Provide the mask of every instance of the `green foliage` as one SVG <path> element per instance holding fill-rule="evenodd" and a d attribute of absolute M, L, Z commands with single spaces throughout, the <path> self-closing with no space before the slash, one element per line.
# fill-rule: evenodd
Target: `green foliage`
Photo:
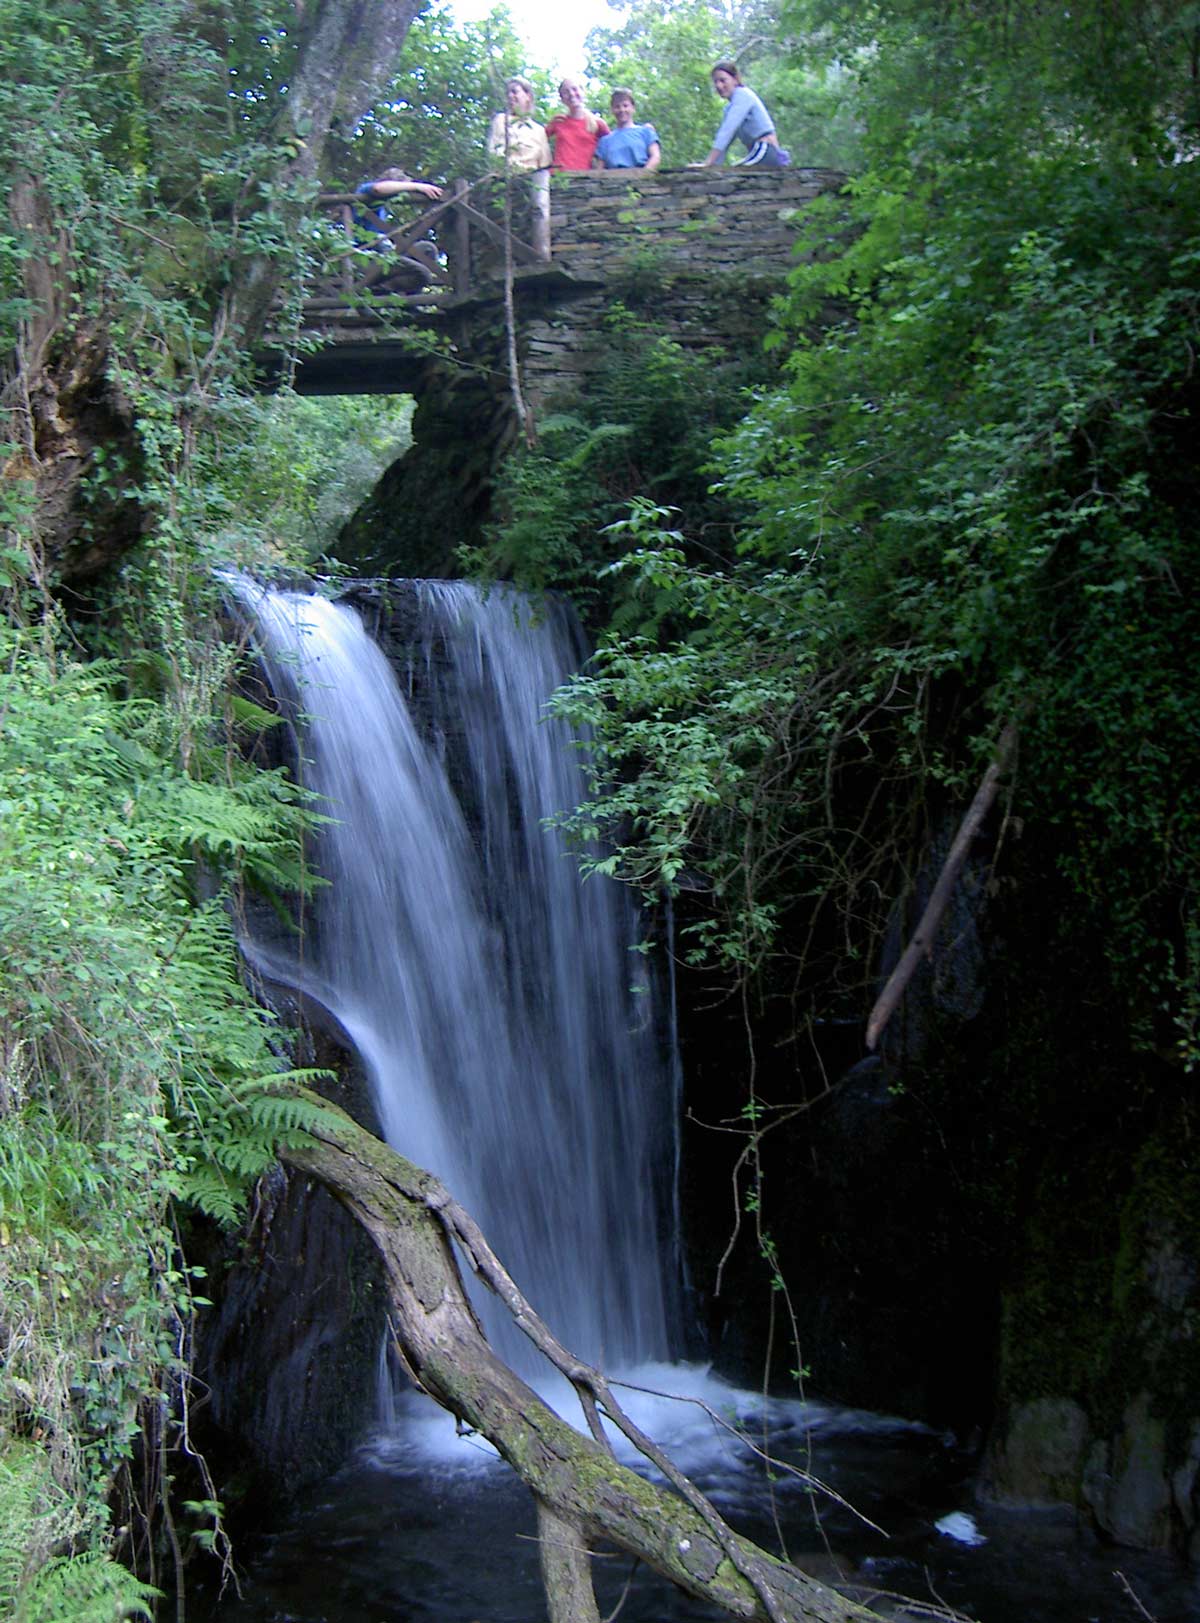
<path fill-rule="evenodd" d="M 178 767 L 178 724 L 161 705 L 113 696 L 110 666 L 80 666 L 28 634 L 0 629 L 0 925 L 7 947 L 0 977 L 3 1083 L 0 1089 L 0 1259 L 4 1304 L 1 1326 L 11 1379 L 23 1383 L 24 1407 L 67 1451 L 59 1461 L 62 1485 L 100 1493 L 131 1441 L 138 1406 L 175 1361 L 173 1323 L 188 1305 L 168 1218 L 171 1199 L 190 1200 L 224 1220 L 235 1216 L 249 1182 L 272 1163 L 276 1142 L 297 1130 L 310 1112 L 279 1097 L 295 1079 L 280 1066 L 269 1022 L 242 986 L 221 876 L 255 875 L 259 884 L 293 879 L 300 818 L 298 793 L 279 775 L 252 771 L 230 755 L 223 784 L 190 778 Z M 201 866 L 213 893 L 201 901 L 197 883 Z"/>
<path fill-rule="evenodd" d="M 112 1623 L 121 1618 L 152 1617 L 156 1591 L 101 1554 L 64 1556 L 51 1553 L 76 1531 L 73 1507 L 53 1481 L 44 1451 L 26 1442 L 0 1452 L 0 1614 L 19 1623 Z"/>
<path fill-rule="evenodd" d="M 408 37 L 403 60 L 386 96 L 332 160 L 338 179 L 350 186 L 391 166 L 400 166 L 414 177 L 437 181 L 480 175 L 485 169 L 485 141 L 490 118 L 504 106 L 504 81 L 515 73 L 531 78 L 544 119 L 558 100 L 546 70 L 531 69 L 508 8 L 499 5 L 480 23 L 455 24 L 445 10 L 430 10 L 415 20 Z"/>
<path fill-rule="evenodd" d="M 780 925 L 823 999 L 831 985 L 833 931 L 812 933 L 810 905 L 842 919 L 842 948 L 867 956 L 941 806 L 963 804 L 1005 719 L 1020 719 L 1022 744 L 1015 808 L 1047 830 L 1078 896 L 1082 922 L 1105 942 L 1113 993 L 1124 1001 L 1134 1039 L 1192 1063 L 1196 1053 L 1198 801 L 1181 764 L 1195 755 L 1196 528 L 1192 498 L 1200 220 L 1190 162 L 1198 121 L 1185 35 L 1175 14 L 1138 6 L 1073 13 L 1069 27 L 1036 12 L 1003 19 L 919 5 L 846 12 L 835 6 L 792 7 L 787 26 L 817 41 L 855 77 L 869 163 L 847 195 L 812 210 L 813 262 L 798 267 L 769 342 L 786 353 L 786 382 L 767 389 L 715 452 L 716 492 L 741 517 L 737 566 L 697 568 L 657 517 L 623 570 L 654 596 L 666 628 L 691 619 L 673 645 L 611 640 L 563 705 L 599 730 L 596 795 L 577 825 L 616 839 L 606 865 L 652 889 L 696 868 L 711 879 L 721 910 L 704 928 L 724 957 L 783 950 Z M 1163 52 L 1148 50 L 1150 20 L 1163 23 Z"/>
<path fill-rule="evenodd" d="M 956 39 L 954 113 L 927 119 L 907 142 L 915 161 L 898 169 L 898 150 L 859 187 L 863 234 L 836 260 L 797 271 L 790 320 L 799 328 L 831 294 L 850 298 L 854 317 L 824 345 L 797 348 L 790 382 L 728 442 L 730 487 L 756 493 L 762 517 L 745 547 L 768 558 L 804 558 L 848 605 L 841 638 L 937 648 L 995 715 L 1026 714 L 1027 811 L 1072 828 L 1065 862 L 1146 1041 L 1166 1042 L 1171 1021 L 1182 1022 L 1187 1052 L 1194 1019 L 1194 863 L 1200 810 L 1177 766 L 1192 750 L 1195 674 L 1183 651 L 1194 639 L 1195 528 L 1181 468 L 1181 425 L 1195 408 L 1189 354 L 1196 340 L 1197 209 L 1183 169 L 1131 162 L 1170 86 L 1126 72 L 1113 87 L 1069 73 L 1071 127 L 1056 124 L 1064 109 L 1029 92 L 1064 65 L 1060 44 L 1040 33 L 1007 49 L 985 23 Z M 1105 53 L 1084 16 L 1072 44 Z M 935 144 L 941 164 L 936 192 L 922 185 Z M 1135 110 L 1124 100 L 1136 80 L 1151 102 Z M 910 54 L 895 69 L 907 87 L 918 75 Z M 986 102 L 967 94 L 988 73 Z"/>
<path fill-rule="evenodd" d="M 893 844 L 868 823 L 844 826 L 837 791 L 884 795 L 908 760 L 886 736 L 880 713 L 897 688 L 922 670 L 922 651 L 879 649 L 870 658 L 841 657 L 836 631 L 841 605 L 830 600 L 819 580 L 803 573 L 735 570 L 719 575 L 687 563 L 677 533 L 662 529 L 665 510 L 635 501 L 630 518 L 612 526 L 631 546 L 612 571 L 632 578 L 665 623 L 689 628 L 672 646 L 610 634 L 588 668 L 556 695 L 555 706 L 588 741 L 587 767 L 595 797 L 562 821 L 585 849 L 585 869 L 620 875 L 652 896 L 702 884 L 713 892 L 715 908 L 686 930 L 690 962 L 714 961 L 739 976 L 760 968 L 788 909 L 803 908 L 807 944 L 801 958 L 809 974 L 822 973 L 826 1002 L 859 992 L 868 969 L 860 942 L 824 918 L 852 890 L 860 925 L 877 918 L 884 881 L 898 858 Z"/>
<path fill-rule="evenodd" d="M 298 1102 L 282 1039 L 241 979 L 233 919 L 247 888 L 281 898 L 307 884 L 301 850 L 314 816 L 282 773 L 251 767 L 242 750 L 272 719 L 230 696 L 239 664 L 218 623 L 212 566 L 290 561 L 323 547 L 334 524 L 328 504 L 297 481 L 345 488 L 392 448 L 397 422 L 370 424 L 364 411 L 240 399 L 251 358 L 238 352 L 232 267 L 277 259 L 301 274 L 312 252 L 294 224 L 302 188 L 268 179 L 283 157 L 273 131 L 292 50 L 277 17 L 165 2 L 47 9 L 5 0 L 0 15 L 0 161 L 32 223 L 0 235 L 0 320 L 15 374 L 0 510 L 0 1084 L 0 1520 L 0 1608 L 25 1620 L 147 1615 L 149 1591 L 110 1559 L 110 1497 L 146 1414 L 166 1436 L 186 1399 L 193 1277 L 179 1251 L 174 1213 L 185 1203 L 230 1222 L 281 1143 L 301 1134 L 319 1107 Z M 135 501 L 148 527 L 143 545 L 90 596 L 71 595 L 73 625 L 46 591 L 29 451 L 36 431 L 27 406 L 41 364 L 76 343 L 104 342 L 114 394 L 135 418 L 135 433 L 95 413 L 80 548 L 105 545 L 108 529 Z M 27 290 L 54 287 L 54 299 L 35 309 Z"/>
<path fill-rule="evenodd" d="M 160 1592 L 138 1581 L 129 1571 L 100 1553 L 52 1559 L 41 1569 L 22 1596 L 16 1616 L 20 1623 L 112 1623 L 116 1620 L 136 1618 L 153 1619 L 153 1602 Z"/>
<path fill-rule="evenodd" d="M 711 495 L 704 465 L 712 434 L 736 420 L 745 387 L 757 377 L 756 356 L 733 361 L 714 350 L 701 358 L 656 329 L 653 321 L 618 302 L 608 311 L 599 334 L 586 397 L 541 420 L 538 446 L 514 453 L 502 474 L 496 505 L 500 518 L 484 547 L 461 553 L 466 568 L 486 578 L 510 578 L 527 590 L 538 591 L 552 585 L 569 589 L 594 622 L 607 617 L 624 626 L 650 631 L 660 615 L 653 596 L 633 574 L 610 573 L 607 568 L 632 532 L 615 522 L 630 499 L 679 509 L 680 541 L 689 557 L 722 558 L 731 551 L 734 507 L 725 497 Z"/>
<path fill-rule="evenodd" d="M 27 233 L 0 255 L 0 292 L 11 319 L 21 315 L 20 269 L 31 252 L 71 269 L 63 293 L 71 318 L 104 316 L 116 339 L 146 364 L 147 381 L 198 361 L 212 345 L 212 288 L 221 288 L 236 257 L 250 253 L 281 255 L 294 265 L 303 249 L 264 195 L 262 175 L 277 156 L 268 124 L 278 105 L 267 90 L 274 43 L 245 18 L 235 28 L 179 0 L 125 0 L 120 6 L 80 3 L 64 14 L 18 0 L 5 0 L 0 52 L 0 167 L 37 187 L 50 206 L 47 234 Z M 240 99 L 228 93 L 231 72 L 244 82 Z"/>
<path fill-rule="evenodd" d="M 630 8 L 627 18 L 618 28 L 592 30 L 587 41 L 590 76 L 610 90 L 618 85 L 630 89 L 635 97 L 638 121 L 653 123 L 661 139 L 664 166 L 678 166 L 704 158 L 724 107 L 711 88 L 710 73 L 713 62 L 728 55 L 732 47 L 729 24 L 719 10 L 702 0 L 679 5 L 644 0 Z"/>
<path fill-rule="evenodd" d="M 18 1439 L 39 1440 L 48 1475 L 38 1488 L 63 1509 L 52 1538 L 31 1544 L 12 1519 L 7 1562 L 22 1562 L 18 1617 L 138 1616 L 147 1591 L 105 1557 L 112 1474 L 129 1456 L 145 1404 L 158 1405 L 182 1382 L 192 1280 L 179 1254 L 170 1211 L 187 1202 L 223 1221 L 235 1220 L 253 1181 L 320 1112 L 294 1094 L 308 1074 L 284 1069 L 277 1034 L 242 982 L 230 914 L 235 884 L 293 885 L 302 871 L 295 855 L 307 818 L 299 792 L 280 775 L 244 765 L 215 716 L 204 731 L 196 715 L 160 701 L 123 696 L 112 663 L 79 664 L 43 633 L 0 628 L 0 928 L 7 946 L 0 972 L 0 1329 L 8 1380 L 0 1410 L 0 1470 L 29 1472 Z"/>
<path fill-rule="evenodd" d="M 309 563 L 323 556 L 332 546 L 346 517 L 366 499 L 383 470 L 411 444 L 412 401 L 406 397 L 301 397 L 287 390 L 261 398 L 237 397 L 222 411 L 203 453 L 210 475 L 203 484 L 208 520 L 225 555 L 244 560 L 274 553 L 280 564 Z"/>

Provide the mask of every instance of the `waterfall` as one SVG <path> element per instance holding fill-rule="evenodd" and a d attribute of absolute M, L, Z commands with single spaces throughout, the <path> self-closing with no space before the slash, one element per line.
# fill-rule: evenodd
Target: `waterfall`
<path fill-rule="evenodd" d="M 318 892 L 302 945 L 286 964 L 264 946 L 259 953 L 272 973 L 320 1001 L 335 1015 L 361 1052 L 388 1142 L 441 1178 L 477 1219 L 527 1297 L 566 1346 L 611 1369 L 669 1356 L 672 1313 L 663 1238 L 672 1210 L 671 1172 L 675 1079 L 653 986 L 637 950 L 638 917 L 622 887 L 601 876 L 581 880 L 576 860 L 544 821 L 582 798 L 580 760 L 562 723 L 545 718 L 546 698 L 578 665 L 582 651 L 572 618 L 560 604 L 532 607 L 514 592 L 419 581 L 402 588 L 413 596 L 413 630 L 398 674 L 352 608 L 313 595 L 242 588 L 275 693 L 298 716 L 303 776 L 327 815 L 314 861 L 330 885 Z M 525 1339 L 484 1304 L 490 1336 L 518 1367 L 530 1367 Z"/>

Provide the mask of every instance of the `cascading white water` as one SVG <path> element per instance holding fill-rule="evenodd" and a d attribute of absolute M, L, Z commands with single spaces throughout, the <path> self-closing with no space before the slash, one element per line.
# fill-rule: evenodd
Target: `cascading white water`
<path fill-rule="evenodd" d="M 275 690 L 300 713 L 304 777 L 334 819 L 321 834 L 316 866 L 332 883 L 317 895 L 313 925 L 294 961 L 269 954 L 269 969 L 327 1005 L 352 1037 L 367 1067 L 384 1131 L 395 1148 L 436 1173 L 477 1218 L 527 1296 L 564 1343 L 612 1369 L 669 1356 L 670 1288 L 664 1276 L 663 1217 L 669 1212 L 674 1080 L 637 941 L 637 916 L 619 885 L 600 877 L 581 881 L 575 860 L 543 820 L 576 803 L 583 789 L 579 760 L 561 723 L 545 719 L 544 702 L 580 660 L 573 624 L 561 606 L 531 607 L 511 591 L 482 594 L 464 583 L 411 583 L 420 604 L 408 680 L 409 705 L 393 670 L 352 609 L 306 594 L 242 588 Z M 518 1366 L 529 1356 L 522 1337 L 493 1314 L 488 1330 Z"/>

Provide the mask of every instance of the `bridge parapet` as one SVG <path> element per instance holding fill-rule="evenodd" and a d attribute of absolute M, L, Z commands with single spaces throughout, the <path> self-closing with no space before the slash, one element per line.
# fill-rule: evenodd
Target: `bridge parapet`
<path fill-rule="evenodd" d="M 335 275 L 309 293 L 305 313 L 336 342 L 339 327 L 359 325 L 407 311 L 423 316 L 476 300 L 498 297 L 508 261 L 530 289 L 563 278 L 583 284 L 652 277 L 696 276 L 714 282 L 728 279 L 782 281 L 791 262 L 798 219 L 820 194 L 838 189 L 846 177 L 835 171 L 808 168 L 765 172 L 700 168 L 651 172 L 633 170 L 511 176 L 508 186 L 499 175 L 455 183 L 441 202 L 389 233 L 393 255 L 348 248 L 337 253 Z M 349 198 L 334 194 L 322 200 L 337 209 L 347 236 L 352 235 Z"/>
<path fill-rule="evenodd" d="M 659 266 L 664 274 L 689 274 L 707 278 L 765 276 L 778 283 L 788 268 L 796 238 L 796 220 L 818 195 L 843 185 L 845 176 L 829 170 L 796 169 L 759 172 L 736 169 L 674 169 L 647 173 L 635 170 L 551 176 L 550 231 L 553 263 L 570 274 L 582 277 L 628 272 L 630 268 Z"/>

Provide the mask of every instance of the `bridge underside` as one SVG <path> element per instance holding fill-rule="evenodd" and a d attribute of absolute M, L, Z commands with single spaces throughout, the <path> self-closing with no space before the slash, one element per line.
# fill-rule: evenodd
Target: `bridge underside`
<path fill-rule="evenodd" d="M 414 354 L 411 345 L 392 338 L 379 337 L 351 340 L 341 339 L 306 357 L 297 370 L 294 382 L 295 390 L 302 395 L 416 394 L 421 391 L 429 366 L 428 356 Z"/>

